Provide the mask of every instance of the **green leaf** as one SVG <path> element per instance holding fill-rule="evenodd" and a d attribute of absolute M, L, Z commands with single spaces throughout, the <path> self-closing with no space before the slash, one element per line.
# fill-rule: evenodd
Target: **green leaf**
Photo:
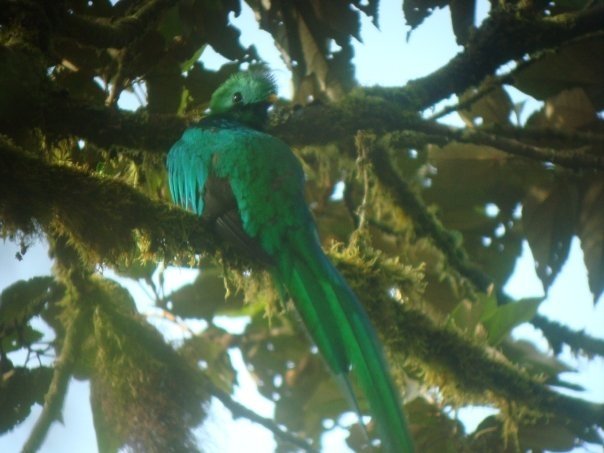
<path fill-rule="evenodd" d="M 604 292 L 604 235 L 601 233 L 604 232 L 604 184 L 601 180 L 595 179 L 585 192 L 581 205 L 581 211 L 579 216 L 578 231 L 578 235 L 581 241 L 581 247 L 583 251 L 585 265 L 587 269 L 589 286 L 594 298 L 594 304 Z"/>
<path fill-rule="evenodd" d="M 597 121 L 597 113 L 593 105 L 582 88 L 572 88 L 574 89 L 564 90 L 546 101 L 545 110 L 546 125 L 552 127 L 559 129 L 570 130 L 584 129 L 588 126 L 593 126 Z"/>
<path fill-rule="evenodd" d="M 0 295 L 0 333 L 3 328 L 13 327 L 24 323 L 33 316 L 38 313 L 42 306 L 52 295 L 56 285 L 53 277 L 35 277 L 28 280 L 21 280 L 4 289 Z"/>
<path fill-rule="evenodd" d="M 191 284 L 183 286 L 169 295 L 167 299 L 172 302 L 171 312 L 176 315 L 185 318 L 193 318 L 204 319 L 210 322 L 215 313 L 221 309 L 229 309 L 240 308 L 243 303 L 243 295 L 240 293 L 233 294 L 226 302 L 226 289 L 221 267 L 213 265 L 204 265 L 195 281 Z"/>
<path fill-rule="evenodd" d="M 40 367 L 32 369 L 21 367 L 17 367 L 0 375 L 0 434 L 6 433 L 17 426 L 21 422 L 30 414 L 33 403 L 43 404 L 45 395 L 49 387 L 52 376 L 52 369 L 47 367 Z"/>
<path fill-rule="evenodd" d="M 496 297 L 492 294 L 488 295 L 483 293 L 479 293 L 474 301 L 464 300 L 458 304 L 449 316 L 449 321 L 454 323 L 455 326 L 463 331 L 468 332 L 475 333 L 476 328 L 480 322 L 493 316 L 497 311 L 497 302 Z"/>
<path fill-rule="evenodd" d="M 236 374 L 228 354 L 228 350 L 232 345 L 232 335 L 222 329 L 211 325 L 200 334 L 196 335 L 185 341 L 179 352 L 191 363 L 196 364 L 203 370 L 216 386 L 225 392 L 230 394 L 233 390 Z"/>
<path fill-rule="evenodd" d="M 481 320 L 487 330 L 488 336 L 489 344 L 494 345 L 499 343 L 510 333 L 512 329 L 518 325 L 528 321 L 534 317 L 540 304 L 545 298 L 526 298 L 504 305 L 500 306 Z"/>
<path fill-rule="evenodd" d="M 518 437 L 522 450 L 542 451 L 563 452 L 571 450 L 575 445 L 575 440 L 576 436 L 565 426 L 561 423 L 539 423 L 532 425 L 525 425 L 520 428 L 518 432 Z"/>
<path fill-rule="evenodd" d="M 600 35 L 595 35 L 573 42 L 550 54 L 514 74 L 515 87 L 540 100 L 545 100 L 564 90 L 578 87 L 584 89 L 595 108 L 600 111 L 604 106 L 604 92 L 601 87 L 604 76 L 604 65 L 594 63 L 594 57 L 603 54 L 601 50 L 604 45 L 604 37 Z"/>
<path fill-rule="evenodd" d="M 575 230 L 578 212 L 579 198 L 578 189 L 572 183 L 562 180 L 549 190 L 538 187 L 533 187 L 523 204 L 522 219 L 524 230 L 536 264 L 536 271 L 546 291 L 554 280 L 568 256 L 571 240 Z"/>
<path fill-rule="evenodd" d="M 438 405 L 427 401 L 426 399 L 420 397 L 405 405 L 405 409 L 410 416 L 410 425 L 412 428 L 415 447 L 417 452 L 426 452 L 457 453 L 467 451 L 464 447 L 463 437 L 464 429 L 461 423 L 448 417 Z"/>
<path fill-rule="evenodd" d="M 207 45 L 204 44 L 203 46 L 199 47 L 195 53 L 188 59 L 181 63 L 181 70 L 182 72 L 186 72 L 190 70 L 196 62 L 197 62 L 204 51 L 206 49 Z"/>
<path fill-rule="evenodd" d="M 506 125 L 510 124 L 510 117 L 514 107 L 511 99 L 506 90 L 498 86 L 490 91 L 490 92 L 473 103 L 468 109 L 460 110 L 459 114 L 470 127 L 477 125 L 477 120 L 481 120 L 481 125 Z M 459 98 L 461 103 L 476 93 L 476 89 L 470 89 Z M 488 79 L 485 84 L 489 83 Z"/>
<path fill-rule="evenodd" d="M 553 356 L 539 351 L 534 344 L 524 340 L 513 341 L 510 339 L 504 339 L 501 344 L 501 348 L 504 354 L 512 361 L 520 364 L 532 374 L 544 374 L 550 377 L 554 377 L 563 372 L 575 371 L 575 370 Z"/>

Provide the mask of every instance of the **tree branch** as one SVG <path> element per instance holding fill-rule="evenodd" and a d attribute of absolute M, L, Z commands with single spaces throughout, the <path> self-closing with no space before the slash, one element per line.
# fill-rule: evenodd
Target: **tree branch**
<path fill-rule="evenodd" d="M 140 232 L 148 237 L 148 252 L 162 254 L 176 252 L 188 246 L 195 250 L 214 254 L 225 245 L 198 217 L 177 208 L 153 201 L 131 187 L 118 181 L 91 175 L 73 168 L 52 165 L 30 156 L 0 135 L 0 215 L 4 228 L 19 229 L 26 232 L 36 232 L 36 225 L 42 225 L 59 234 L 66 235 L 72 239 L 79 252 L 93 262 L 110 261 L 137 249 Z M 237 262 L 238 253 L 229 252 L 226 245 L 226 255 L 233 262 Z"/>
<path fill-rule="evenodd" d="M 420 236 L 431 238 L 437 247 L 442 251 L 450 265 L 482 292 L 488 292 L 489 286 L 493 283 L 492 279 L 470 260 L 462 245 L 458 243 L 455 237 L 445 228 L 437 217 L 428 210 L 420 198 L 395 171 L 384 149 L 377 145 L 368 156 L 373 166 L 377 179 L 399 208 L 412 218 L 416 233 Z M 530 323 L 540 329 L 555 350 L 559 350 L 561 342 L 567 344 L 574 350 L 604 356 L 604 345 L 602 341 L 589 336 L 581 332 L 574 332 L 541 316 L 537 315 Z M 498 296 L 500 303 L 509 303 L 508 299 L 501 291 Z M 397 136 L 389 140 L 401 139 Z"/>
<path fill-rule="evenodd" d="M 58 31 L 67 37 L 76 39 L 80 43 L 102 48 L 121 48 L 126 46 L 131 42 L 141 36 L 159 17 L 163 12 L 176 4 L 180 0 L 152 0 L 147 2 L 143 2 L 141 7 L 135 13 L 118 19 L 88 18 L 78 14 L 69 14 L 62 17 L 62 25 Z"/>
<path fill-rule="evenodd" d="M 179 137 L 185 127 L 185 119 L 172 115 L 149 115 L 145 112 L 129 112 L 103 106 L 96 106 L 89 103 L 73 100 L 58 94 L 50 94 L 41 107 L 39 127 L 51 135 L 68 136 L 74 136 L 91 141 L 99 146 L 109 148 L 116 146 L 148 150 L 154 152 L 166 152 L 169 148 Z"/>
<path fill-rule="evenodd" d="M 430 237 L 436 245 L 445 255 L 448 261 L 459 273 L 473 282 L 483 291 L 487 291 L 488 286 L 492 283 L 491 279 L 470 262 L 467 254 L 454 235 L 445 228 L 434 214 L 428 211 L 422 201 L 408 185 L 395 171 L 384 148 L 376 146 L 369 155 L 376 177 L 384 189 L 399 207 L 412 218 L 415 231 L 418 236 Z"/>
<path fill-rule="evenodd" d="M 482 344 L 446 325 L 438 325 L 420 310 L 392 299 L 389 293 L 393 281 L 400 280 L 400 270 L 387 267 L 377 259 L 362 260 L 345 252 L 332 255 L 338 266 L 359 297 L 374 325 L 380 326 L 379 331 L 387 334 L 380 337 L 389 350 L 405 358 L 410 366 L 419 366 L 428 385 L 437 385 L 450 397 L 454 399 L 462 394 L 463 402 L 473 401 L 483 403 L 502 405 L 513 402 L 533 411 L 540 411 L 542 416 L 554 413 L 565 418 L 578 421 L 584 426 L 604 426 L 604 405 L 591 403 L 580 399 L 566 396 L 551 390 L 544 384 L 521 369 L 494 355 Z"/>
<path fill-rule="evenodd" d="M 589 147 L 574 149 L 563 149 L 545 148 L 524 144 L 520 142 L 502 137 L 498 137 L 480 130 L 469 130 L 461 130 L 456 134 L 459 142 L 492 147 L 510 154 L 527 158 L 543 162 L 550 162 L 557 165 L 572 169 L 597 169 L 604 170 L 604 156 L 588 152 Z"/>
<path fill-rule="evenodd" d="M 438 70 L 427 76 L 408 82 L 406 86 L 396 90 L 374 87 L 366 91 L 371 94 L 379 95 L 396 102 L 410 110 L 422 110 L 455 93 L 460 93 L 469 87 L 477 85 L 487 76 L 495 73 L 497 68 L 511 60 L 520 59 L 527 54 L 552 47 L 556 47 L 571 39 L 601 31 L 604 20 L 604 6 L 599 5 L 593 8 L 584 10 L 577 13 L 560 15 L 549 18 L 531 18 L 523 17 L 513 11 L 494 10 L 470 39 L 465 49 Z"/>
<path fill-rule="evenodd" d="M 215 253 L 224 246 L 212 231 L 195 216 L 178 209 L 171 209 L 162 204 L 151 201 L 134 189 L 121 183 L 92 176 L 73 169 L 51 165 L 26 155 L 8 141 L 0 138 L 0 213 L 7 224 L 36 221 L 57 230 L 60 225 L 62 233 L 74 238 L 75 247 L 86 257 L 92 255 L 101 262 L 110 262 L 118 254 L 117 250 L 128 250 L 134 239 L 122 239 L 123 234 L 130 238 L 134 229 L 148 234 L 151 252 L 172 253 L 191 243 L 195 250 Z M 368 310 L 378 325 L 391 326 L 398 331 L 385 340 L 395 349 L 432 367 L 445 367 L 453 373 L 458 384 L 477 392 L 490 390 L 509 399 L 525 401 L 548 410 L 559 410 L 563 413 L 578 413 L 577 418 L 586 422 L 591 417 L 599 416 L 599 408 L 583 407 L 586 403 L 558 395 L 526 377 L 518 377 L 518 371 L 509 366 L 499 369 L 480 347 L 471 345 L 460 335 L 436 326 L 422 313 L 394 304 L 390 302 L 366 304 Z M 363 300 L 374 300 L 376 286 L 357 269 L 350 277 L 351 281 L 363 282 L 371 287 L 359 290 Z M 220 254 L 230 266 L 250 265 L 236 253 L 226 248 Z M 389 306 L 395 306 L 395 317 L 389 317 Z M 481 368 L 485 367 L 482 377 L 474 377 Z M 109 219 L 102 222 L 91 222 L 90 219 Z M 66 199 L 68 206 L 62 205 Z"/>
<path fill-rule="evenodd" d="M 327 143 L 348 138 L 360 130 L 371 130 L 376 133 L 411 131 L 416 134 L 425 134 L 425 143 L 443 144 L 453 140 L 496 147 L 506 152 L 573 168 L 604 168 L 604 158 L 585 149 L 573 150 L 558 150 L 550 146 L 544 147 L 519 143 L 513 140 L 495 136 L 482 130 L 465 131 L 423 119 L 419 116 L 383 99 L 366 95 L 362 90 L 358 90 L 340 102 L 330 105 L 314 105 L 291 112 L 279 112 L 274 118 L 270 132 L 279 136 L 291 144 L 303 145 Z M 45 92 L 42 102 L 28 110 L 28 114 L 18 123 L 21 129 L 40 128 L 51 136 L 75 136 L 107 148 L 118 147 L 144 149 L 154 152 L 164 152 L 175 142 L 186 125 L 186 120 L 175 116 L 148 115 L 142 112 L 126 112 L 71 99 L 58 93 Z M 575 147 L 579 144 L 592 147 L 602 146 L 604 139 L 600 134 L 564 133 L 554 133 L 555 140 L 563 140 L 566 146 Z M 490 127 L 487 131 L 522 138 L 530 137 L 543 141 L 549 131 Z M 16 133 L 14 120 L 0 116 L 0 128 L 12 134 Z M 8 83 L 7 88 L 12 87 L 13 83 Z"/>
<path fill-rule="evenodd" d="M 67 328 L 60 355 L 54 366 L 53 376 L 47 393 L 45 399 L 44 407 L 25 444 L 22 449 L 22 453 L 32 453 L 38 451 L 44 441 L 52 423 L 61 418 L 61 411 L 66 394 L 75 358 L 78 353 L 83 332 L 80 328 L 82 325 L 82 317 L 84 312 L 82 309 L 78 309 L 71 319 Z"/>
<path fill-rule="evenodd" d="M 270 132 L 281 137 L 290 144 L 303 145 L 323 144 L 353 136 L 358 130 L 370 130 L 378 134 L 393 133 L 385 140 L 408 144 L 419 149 L 430 143 L 442 146 L 452 142 L 467 143 L 492 147 L 513 155 L 524 157 L 542 162 L 550 162 L 570 169 L 604 169 L 604 157 L 595 152 L 589 152 L 593 148 L 598 149 L 604 142 L 604 137 L 598 134 L 577 133 L 573 134 L 558 133 L 553 136 L 555 140 L 564 140 L 564 144 L 575 149 L 558 149 L 548 145 L 540 146 L 525 144 L 511 138 L 499 137 L 495 134 L 501 129 L 508 136 L 529 136 L 543 140 L 547 137 L 545 133 L 534 129 L 502 128 L 489 127 L 486 131 L 479 129 L 459 129 L 428 120 L 407 112 L 386 101 L 357 92 L 340 102 L 327 106 L 310 106 L 294 112 L 289 116 L 276 116 Z M 576 150 L 578 142 L 584 146 Z"/>
<path fill-rule="evenodd" d="M 270 431 L 277 437 L 307 452 L 313 452 L 317 451 L 313 447 L 303 440 L 282 429 L 271 420 L 261 416 L 246 407 L 235 401 L 226 393 L 217 387 L 208 379 L 207 384 L 210 388 L 213 395 L 221 401 L 231 412 L 235 418 L 243 417 L 248 419 L 253 422 L 263 426 Z"/>
<path fill-rule="evenodd" d="M 528 127 L 517 127 L 498 124 L 496 125 L 487 125 L 480 129 L 483 132 L 524 142 L 531 142 L 536 144 L 547 143 L 547 146 L 555 148 L 564 148 L 581 146 L 589 146 L 597 150 L 604 148 L 604 135 L 592 132 L 573 131 L 569 131 L 558 129 L 551 127 L 540 128 Z"/>

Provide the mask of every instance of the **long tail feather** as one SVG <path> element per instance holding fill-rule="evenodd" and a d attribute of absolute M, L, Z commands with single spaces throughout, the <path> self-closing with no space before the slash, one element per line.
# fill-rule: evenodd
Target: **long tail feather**
<path fill-rule="evenodd" d="M 398 453 L 412 452 L 413 448 L 398 394 L 393 384 L 380 344 L 363 308 L 345 281 L 324 254 L 315 240 L 307 233 L 302 237 L 295 237 L 288 240 L 290 247 L 279 261 L 278 272 L 309 332 L 334 374 L 344 382 L 345 390 L 358 411 L 358 405 L 350 382 L 349 373 L 351 367 L 366 398 L 379 430 L 386 451 Z"/>

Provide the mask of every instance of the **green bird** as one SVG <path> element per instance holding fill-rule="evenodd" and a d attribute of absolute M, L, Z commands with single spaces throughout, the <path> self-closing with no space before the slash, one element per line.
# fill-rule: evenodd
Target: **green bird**
<path fill-rule="evenodd" d="M 364 310 L 350 287 L 322 251 L 314 220 L 304 198 L 304 177 L 301 165 L 288 146 L 281 140 L 262 131 L 268 118 L 268 109 L 275 94 L 275 83 L 267 72 L 246 72 L 234 75 L 221 85 L 212 96 L 207 116 L 184 132 L 180 140 L 174 144 L 168 154 L 167 163 L 170 190 L 174 201 L 214 225 L 216 232 L 240 250 L 261 260 L 268 268 L 282 294 L 289 294 L 305 326 L 334 375 L 340 381 L 356 411 L 360 413 L 350 379 L 350 371 L 354 372 L 377 425 L 385 451 L 400 453 L 413 450 L 399 396 L 389 373 L 379 340 Z"/>

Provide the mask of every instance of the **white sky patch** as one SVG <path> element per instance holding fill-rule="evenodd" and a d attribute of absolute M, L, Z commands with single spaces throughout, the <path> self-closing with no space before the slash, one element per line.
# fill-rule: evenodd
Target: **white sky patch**
<path fill-rule="evenodd" d="M 339 201 L 343 199 L 346 185 L 343 181 L 338 181 L 334 186 L 333 192 L 330 196 L 330 200 L 335 201 Z"/>

